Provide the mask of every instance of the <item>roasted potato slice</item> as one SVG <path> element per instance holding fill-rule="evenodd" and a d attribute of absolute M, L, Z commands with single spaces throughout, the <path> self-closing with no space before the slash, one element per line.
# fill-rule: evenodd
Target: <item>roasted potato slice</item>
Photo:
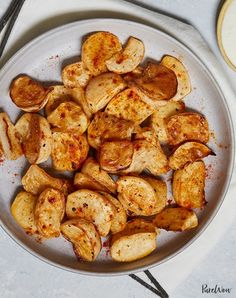
<path fill-rule="evenodd" d="M 93 148 L 98 149 L 102 142 L 112 140 L 131 140 L 132 133 L 134 132 L 135 127 L 133 122 L 127 120 L 121 119 L 103 112 L 97 112 L 94 117 L 93 121 L 90 124 L 88 128 L 88 142 Z"/>
<path fill-rule="evenodd" d="M 115 213 L 111 223 L 111 228 L 110 228 L 112 235 L 121 231 L 125 228 L 127 220 L 127 217 L 126 212 L 121 203 L 115 198 L 109 194 L 105 192 L 98 192 L 106 198 L 112 203 L 115 208 Z"/>
<path fill-rule="evenodd" d="M 13 81 L 10 87 L 10 96 L 15 105 L 24 111 L 29 112 L 36 112 L 42 109 L 46 104 L 48 99 L 47 100 L 47 95 L 48 89 L 43 86 L 38 82 L 26 75 L 22 75 L 13 80 Z"/>
<path fill-rule="evenodd" d="M 153 146 L 153 144 L 146 140 L 137 140 L 133 142 L 134 150 L 132 161 L 130 165 L 127 169 L 122 170 L 122 173 L 140 174 L 144 169 L 148 170 L 151 174 L 155 176 L 167 173 L 169 170 L 168 162 L 167 158 L 159 144 L 157 146 Z"/>
<path fill-rule="evenodd" d="M 157 248 L 156 238 L 157 234 L 154 225 L 141 219 L 135 219 L 127 223 L 126 228 L 122 231 L 112 236 L 111 243 L 111 256 L 113 260 L 120 262 L 129 262 L 137 260 L 142 258 L 148 255 Z"/>
<path fill-rule="evenodd" d="M 147 176 L 143 176 L 140 178 L 142 178 L 150 184 L 153 188 L 155 192 L 157 199 L 154 213 L 156 214 L 160 212 L 165 208 L 167 201 L 167 186 L 165 182 L 152 177 Z"/>
<path fill-rule="evenodd" d="M 124 141 L 117 141 L 105 142 L 101 145 L 99 153 L 99 161 L 101 168 L 109 173 L 116 173 L 123 169 L 127 168 L 131 163 L 134 150 L 132 141 L 122 140 Z"/>
<path fill-rule="evenodd" d="M 106 187 L 99 183 L 98 181 L 86 174 L 80 173 L 76 173 L 74 179 L 74 185 L 77 190 L 80 189 L 87 189 L 97 191 L 105 191 L 103 192 L 109 191 Z"/>
<path fill-rule="evenodd" d="M 159 228 L 164 229 L 168 231 L 183 231 L 191 229 L 197 226 L 198 224 L 198 220 L 196 215 L 194 211 L 190 210 L 180 207 L 170 207 L 165 209 L 155 216 L 154 220 L 153 221 L 154 225 L 158 227 Z"/>
<path fill-rule="evenodd" d="M 144 128 L 139 128 L 139 130 L 136 130 L 136 132 L 134 136 L 134 140 L 145 140 L 150 143 L 154 146 L 160 146 L 159 143 L 159 142 L 154 130 L 148 127 L 142 127 Z"/>
<path fill-rule="evenodd" d="M 0 148 L 3 154 L 6 158 L 7 159 L 11 160 L 15 160 L 22 156 L 23 153 L 20 141 L 20 137 L 16 129 L 12 123 L 9 117 L 6 113 L 2 112 L 1 114 L 0 112 Z"/>
<path fill-rule="evenodd" d="M 73 171 L 78 170 L 86 159 L 89 151 L 89 147 L 86 136 L 75 133 L 63 132 L 53 132 L 53 144 L 52 153 L 51 157 L 52 157 L 53 166 L 56 170 L 69 171 Z"/>
<path fill-rule="evenodd" d="M 74 63 L 66 66 L 62 71 L 62 80 L 64 85 L 69 88 L 75 88 L 79 86 L 83 88 L 87 85 L 91 77 L 91 75 L 88 69 L 85 68 L 84 64 L 80 61 L 81 62 Z"/>
<path fill-rule="evenodd" d="M 136 38 L 132 37 L 130 37 L 125 47 L 122 51 L 117 53 L 111 57 L 111 58 L 106 61 L 106 65 L 109 71 L 120 74 L 124 74 L 133 71 L 141 62 L 144 56 L 145 49 L 144 45 L 142 41 Z"/>
<path fill-rule="evenodd" d="M 125 209 L 131 212 L 135 215 L 139 215 L 148 216 L 155 214 L 157 202 L 158 200 L 154 189 L 149 182 L 139 177 L 133 176 L 121 176 L 117 181 L 117 190 L 119 194 L 118 199 Z"/>
<path fill-rule="evenodd" d="M 205 157 L 209 155 L 215 155 L 213 151 L 205 145 L 201 143 L 197 142 L 186 142 L 178 147 L 171 155 L 169 158 L 169 165 L 172 169 L 177 170 L 183 168 L 187 163 L 191 163 L 195 161 L 200 160 Z"/>
<path fill-rule="evenodd" d="M 90 121 L 79 105 L 74 102 L 70 101 L 68 101 L 60 104 L 47 118 L 49 124 L 61 131 L 68 132 L 74 132 L 79 135 L 83 134 L 86 130 Z"/>
<path fill-rule="evenodd" d="M 81 173 L 89 175 L 92 178 L 102 185 L 107 188 L 108 192 L 115 193 L 116 193 L 116 184 L 113 180 L 109 175 L 108 173 L 101 169 L 97 161 L 91 157 L 89 157 L 84 163 L 81 170 Z"/>
<path fill-rule="evenodd" d="M 22 184 L 24 189 L 28 192 L 34 195 L 38 195 L 47 188 L 54 188 L 59 190 L 62 192 L 66 195 L 68 194 L 70 187 L 70 186 L 67 181 L 68 180 L 51 177 L 47 172 L 46 173 L 43 169 L 36 165 L 31 165 L 24 176 L 23 177 L 21 181 Z"/>
<path fill-rule="evenodd" d="M 164 100 L 168 100 L 172 98 L 176 93 L 178 84 L 176 76 L 174 72 L 170 69 L 160 64 L 152 62 L 149 62 L 140 75 L 137 74 L 133 76 L 129 76 L 125 77 L 129 86 L 135 86 L 141 90 L 149 99 L 151 101 L 153 101 L 153 105 L 157 101 Z"/>
<path fill-rule="evenodd" d="M 102 73 L 107 71 L 106 62 L 107 60 L 122 49 L 122 46 L 117 36 L 111 33 L 107 32 L 98 32 L 89 36 L 85 41 L 82 46 L 82 61 L 87 69 L 89 70 L 92 75 L 96 76 Z"/>
<path fill-rule="evenodd" d="M 174 172 L 173 179 L 173 184 L 172 186 L 174 199 L 179 206 L 187 208 L 202 208 L 206 204 L 204 187 L 205 189 L 205 178 L 206 176 L 205 165 L 203 161 L 196 161 L 192 163 L 185 165 L 185 167 Z"/>
<path fill-rule="evenodd" d="M 103 196 L 93 191 L 85 189 L 81 189 L 67 196 L 66 213 L 69 218 L 80 217 L 93 222 L 97 229 L 100 235 L 105 237 L 109 232 L 111 227 L 111 223 L 113 218 L 115 214 L 115 208 L 111 202 Z"/>
<path fill-rule="evenodd" d="M 34 212 L 37 199 L 37 196 L 34 195 L 30 193 L 24 191 L 20 191 L 15 198 L 14 201 L 11 206 L 11 211 L 12 215 L 18 224 L 24 229 L 27 234 L 31 235 L 36 234 L 37 230 L 37 229 L 34 218 Z"/>
<path fill-rule="evenodd" d="M 183 64 L 180 60 L 175 57 L 169 55 L 165 55 L 162 59 L 160 63 L 174 72 L 176 76 L 178 84 L 177 91 L 175 95 L 172 99 L 175 100 L 179 100 L 183 98 L 191 92 L 191 85 L 190 78 L 188 74 L 188 72 Z"/>
<path fill-rule="evenodd" d="M 113 73 L 103 73 L 91 79 L 88 84 L 85 91 L 85 97 L 89 105 L 90 110 L 91 110 L 93 114 L 102 109 L 108 104 L 111 99 L 126 87 L 126 83 L 125 82 L 120 75 Z"/>
<path fill-rule="evenodd" d="M 66 239 L 70 241 L 73 245 L 76 256 L 80 259 L 87 261 L 94 261 L 100 253 L 101 247 L 101 240 L 99 235 L 96 229 L 92 223 L 84 219 L 80 218 L 76 218 L 74 219 L 68 220 L 61 225 L 61 232 Z"/>
<path fill-rule="evenodd" d="M 15 126 L 21 137 L 23 151 L 29 163 L 34 164 L 38 164 L 43 162 L 47 160 L 51 154 L 52 148 L 52 135 L 49 124 L 46 119 L 42 116 L 38 114 L 32 113 L 25 113 L 17 122 Z"/>
<path fill-rule="evenodd" d="M 166 123 L 168 139 L 168 143 L 173 146 L 178 145 L 186 141 L 197 141 L 203 143 L 207 143 L 209 139 L 209 129 L 207 119 L 203 115 L 196 113 L 179 113 L 181 114 L 174 115 L 166 119 Z"/>
<path fill-rule="evenodd" d="M 123 119 L 132 121 L 136 124 L 140 124 L 154 112 L 154 108 L 143 101 L 142 100 L 140 96 L 131 89 L 129 88 L 128 88 L 121 92 L 112 99 L 107 106 L 105 112 L 108 112 L 107 113 Z"/>
<path fill-rule="evenodd" d="M 163 105 L 158 106 L 150 118 L 150 127 L 154 130 L 157 135 L 160 142 L 163 143 L 167 143 L 168 141 L 168 135 L 167 135 L 165 119 L 171 116 L 185 111 L 185 105 L 183 101 L 179 100 L 180 101 L 176 101 L 168 100 L 170 101 L 165 101 L 165 104 Z"/>
<path fill-rule="evenodd" d="M 42 236 L 46 238 L 52 238 L 60 236 L 60 224 L 64 216 L 65 210 L 65 197 L 63 193 L 58 190 L 51 188 L 46 188 L 40 195 L 37 201 L 35 208 L 35 221 L 37 229 Z"/>

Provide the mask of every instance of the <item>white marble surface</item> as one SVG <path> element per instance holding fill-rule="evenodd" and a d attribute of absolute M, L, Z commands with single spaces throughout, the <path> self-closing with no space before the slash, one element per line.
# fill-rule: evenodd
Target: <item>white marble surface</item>
<path fill-rule="evenodd" d="M 92 297 L 154 297 L 155 295 L 145 289 L 128 277 L 121 277 L 108 279 L 102 278 L 86 277 L 59 270 L 45 264 L 31 256 L 20 248 L 2 231 L 0 231 L 0 297 L 6 298 L 11 297 Z M 236 256 L 235 252 L 236 232 L 236 218 L 230 229 L 225 231 L 225 234 L 214 248 L 188 277 L 185 281 L 181 284 L 172 292 L 170 297 L 184 298 L 193 297 L 236 297 Z M 216 14 L 220 1 L 214 0 L 210 0 L 206 1 L 202 0 L 158 0 L 142 0 L 147 4 L 153 5 L 159 9 L 182 18 L 193 24 L 202 34 L 209 43 L 211 47 L 222 63 L 230 77 L 231 82 L 235 82 L 236 78 L 236 74 L 228 68 L 220 56 L 216 42 L 215 31 Z M 206 283 L 213 288 L 216 284 L 229 288 L 233 288 L 231 294 L 227 294 L 221 295 L 217 294 L 201 294 L 201 285 Z M 0 0 L 0 13 L 4 10 L 9 0 Z M 169 277 L 174 279 L 174 276 Z"/>

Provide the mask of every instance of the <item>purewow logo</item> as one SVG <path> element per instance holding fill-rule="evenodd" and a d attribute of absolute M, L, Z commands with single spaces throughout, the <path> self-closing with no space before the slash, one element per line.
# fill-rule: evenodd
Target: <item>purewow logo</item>
<path fill-rule="evenodd" d="M 211 287 L 206 284 L 203 284 L 202 287 L 202 294 L 230 294 L 232 289 L 233 288 L 226 288 L 222 286 L 216 284 L 214 287 Z"/>

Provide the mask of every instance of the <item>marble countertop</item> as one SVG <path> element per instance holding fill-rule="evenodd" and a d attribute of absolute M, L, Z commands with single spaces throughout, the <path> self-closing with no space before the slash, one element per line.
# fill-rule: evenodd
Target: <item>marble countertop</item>
<path fill-rule="evenodd" d="M 0 297 L 5 298 L 29 298 L 33 297 L 40 298 L 55 297 L 62 298 L 67 297 L 71 298 L 75 297 L 86 298 L 101 298 L 111 297 L 115 298 L 148 297 L 157 297 L 127 276 L 111 278 L 99 278 L 83 276 L 60 270 L 46 264 L 32 256 L 22 249 L 13 241 L 0 228 Z M 236 225 L 236 216 L 230 229 L 226 230 L 225 233 L 218 243 L 212 250 L 192 272 L 170 295 L 170 297 L 178 298 L 215 297 L 236 297 Z M 221 1 L 215 0 L 146 0 L 140 1 L 159 10 L 180 18 L 194 25 L 201 33 L 208 42 L 210 46 L 221 62 L 228 77 L 233 86 L 236 92 L 236 73 L 231 70 L 223 60 L 219 52 L 216 40 L 215 28 L 219 5 Z M 226 288 L 232 288 L 231 293 L 219 294 L 202 294 L 202 285 L 207 285 L 213 289 L 216 285 Z M 0 16 L 8 4 L 9 0 L 1 0 L 0 5 Z"/>

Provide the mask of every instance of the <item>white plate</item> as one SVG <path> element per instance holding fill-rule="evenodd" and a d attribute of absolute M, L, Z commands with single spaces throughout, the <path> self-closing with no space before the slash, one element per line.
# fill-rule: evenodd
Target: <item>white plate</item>
<path fill-rule="evenodd" d="M 122 42 L 126 41 L 129 36 L 136 36 L 144 42 L 146 51 L 145 58 L 160 60 L 164 54 L 170 54 L 181 58 L 189 71 L 193 89 L 191 94 L 187 96 L 185 102 L 188 108 L 192 109 L 204 114 L 208 120 L 213 137 L 211 139 L 209 145 L 216 154 L 216 157 L 209 157 L 205 160 L 208 171 L 208 177 L 206 183 L 206 199 L 208 203 L 204 210 L 199 212 L 199 227 L 188 232 L 178 233 L 162 231 L 158 239 L 158 249 L 149 256 L 141 260 L 130 263 L 119 264 L 112 261 L 107 255 L 105 247 L 95 263 L 81 263 L 76 260 L 70 243 L 62 238 L 49 240 L 38 244 L 33 238 L 26 235 L 13 219 L 10 212 L 10 205 L 15 195 L 19 189 L 21 176 L 29 166 L 23 157 L 16 162 L 6 161 L 0 165 L 0 222 L 2 226 L 13 239 L 32 254 L 49 263 L 71 271 L 87 274 L 112 275 L 125 274 L 140 271 L 159 264 L 174 256 L 195 240 L 211 221 L 221 204 L 227 190 L 232 172 L 234 151 L 233 130 L 229 111 L 224 97 L 212 75 L 195 55 L 177 41 L 164 33 L 150 27 L 129 21 L 113 19 L 90 19 L 69 24 L 50 31 L 31 42 L 23 48 L 5 65 L 0 74 L 0 108 L 8 113 L 14 122 L 21 113 L 11 101 L 8 94 L 9 86 L 13 78 L 19 74 L 25 73 L 41 81 L 60 81 L 60 74 L 62 66 L 78 60 L 80 55 L 81 43 L 86 34 L 95 31 L 109 31 L 119 36 Z"/>

